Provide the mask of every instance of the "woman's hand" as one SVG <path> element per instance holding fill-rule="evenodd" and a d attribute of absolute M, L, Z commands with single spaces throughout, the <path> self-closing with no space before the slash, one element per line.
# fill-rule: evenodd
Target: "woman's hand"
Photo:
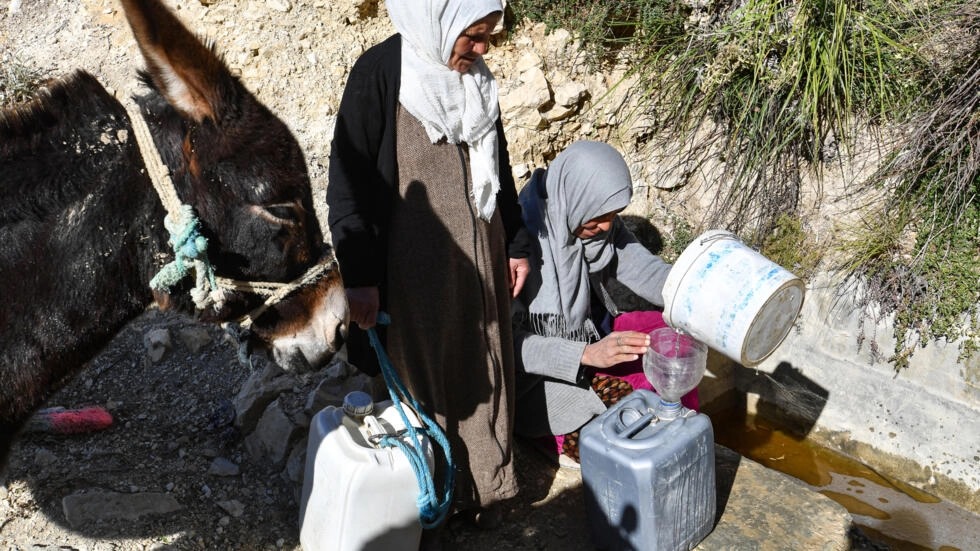
<path fill-rule="evenodd" d="M 378 287 L 359 287 L 357 288 L 347 288 L 346 291 L 350 315 L 350 320 L 358 325 L 362 329 L 366 330 L 376 325 L 377 316 L 380 306 L 379 291 Z"/>
<path fill-rule="evenodd" d="M 512 298 L 516 298 L 519 294 L 527 278 L 530 268 L 530 264 L 528 258 L 509 258 L 508 282 L 512 293 Z"/>
<path fill-rule="evenodd" d="M 585 365 L 597 368 L 608 368 L 621 363 L 635 360 L 647 351 L 650 343 L 650 337 L 645 333 L 633 331 L 612 332 L 599 341 L 586 346 L 581 363 Z"/>

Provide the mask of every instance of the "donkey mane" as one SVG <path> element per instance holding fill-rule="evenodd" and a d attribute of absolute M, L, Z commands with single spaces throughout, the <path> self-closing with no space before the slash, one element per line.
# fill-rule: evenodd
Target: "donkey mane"
<path fill-rule="evenodd" d="M 115 101 L 93 75 L 83 70 L 77 70 L 70 75 L 45 81 L 35 92 L 31 99 L 0 110 L 0 155 L 10 156 L 21 150 L 29 149 L 22 141 L 14 140 L 16 138 L 23 139 L 28 136 L 38 137 L 39 129 L 46 130 L 58 123 L 64 117 L 69 117 L 73 111 L 91 112 L 95 107 L 110 104 Z M 74 115 L 73 120 L 81 118 Z"/>
<path fill-rule="evenodd" d="M 0 159 L 8 161 L 14 174 L 23 173 L 25 177 L 8 179 L 5 186 L 0 186 L 0 224 L 29 220 L 42 220 L 53 213 L 62 211 L 67 204 L 78 202 L 91 192 L 99 179 L 80 177 L 75 174 L 57 172 L 56 166 L 71 166 L 60 161 L 82 148 L 92 153 L 84 167 L 76 167 L 84 174 L 92 174 L 123 161 L 119 144 L 128 142 L 128 136 L 118 134 L 120 130 L 126 128 L 125 112 L 120 103 L 107 92 L 94 76 L 84 71 L 78 71 L 66 77 L 52 80 L 38 90 L 31 100 L 0 111 Z M 47 168 L 40 179 L 27 178 L 26 174 L 36 174 L 36 169 L 27 170 L 38 163 L 39 155 L 29 155 L 33 152 L 44 151 Z M 78 129 L 88 132 L 85 136 Z"/>

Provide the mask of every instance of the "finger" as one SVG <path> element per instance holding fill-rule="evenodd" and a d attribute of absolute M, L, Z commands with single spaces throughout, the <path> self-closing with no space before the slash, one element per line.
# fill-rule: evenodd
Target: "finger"
<path fill-rule="evenodd" d="M 624 362 L 633 361 L 639 358 L 639 355 L 630 351 L 620 351 L 615 354 L 614 362 L 618 364 Z"/>
<path fill-rule="evenodd" d="M 628 332 L 620 334 L 620 343 L 624 345 L 635 347 L 645 347 L 649 345 L 649 336 L 646 334 L 638 332 Z"/>
<path fill-rule="evenodd" d="M 512 297 L 515 298 L 519 295 L 526 281 L 527 277 L 527 271 L 518 270 L 514 273 L 516 273 L 516 280 L 512 288 Z"/>
<path fill-rule="evenodd" d="M 374 326 L 375 324 L 376 314 L 372 314 L 370 308 L 359 308 L 356 312 L 352 312 L 351 315 L 352 319 L 356 322 L 359 327 L 366 330 Z"/>
<path fill-rule="evenodd" d="M 357 322 L 359 327 L 364 330 L 372 329 L 377 323 L 373 320 L 369 321 L 365 318 Z"/>

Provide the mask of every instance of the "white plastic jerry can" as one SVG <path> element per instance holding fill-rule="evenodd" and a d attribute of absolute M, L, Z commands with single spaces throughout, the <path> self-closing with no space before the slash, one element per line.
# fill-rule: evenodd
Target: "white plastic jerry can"
<path fill-rule="evenodd" d="M 397 447 L 381 447 L 377 440 L 380 435 L 399 435 L 400 441 L 413 446 L 421 445 L 431 470 L 434 464 L 432 447 L 427 437 L 421 435 L 419 443 L 412 443 L 401 417 L 391 401 L 375 403 L 367 393 L 356 391 L 345 396 L 343 407 L 327 406 L 313 417 L 310 428 L 300 509 L 300 541 L 304 551 L 414 551 L 418 549 L 422 531 L 417 500 L 420 493 L 415 472 L 404 452 Z M 405 413 L 413 427 L 422 426 L 414 412 L 403 404 Z"/>

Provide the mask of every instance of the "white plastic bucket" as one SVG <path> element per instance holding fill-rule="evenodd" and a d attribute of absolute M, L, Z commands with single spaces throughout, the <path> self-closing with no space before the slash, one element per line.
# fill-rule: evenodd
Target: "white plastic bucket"
<path fill-rule="evenodd" d="M 799 278 L 742 243 L 734 234 L 723 230 L 709 230 L 698 237 L 682 252 L 666 278 L 663 290 L 665 303 L 664 318 L 670 326 L 685 331 L 712 348 L 746 367 L 754 366 L 769 356 L 786 337 L 801 310 L 804 296 L 804 285 Z"/>

